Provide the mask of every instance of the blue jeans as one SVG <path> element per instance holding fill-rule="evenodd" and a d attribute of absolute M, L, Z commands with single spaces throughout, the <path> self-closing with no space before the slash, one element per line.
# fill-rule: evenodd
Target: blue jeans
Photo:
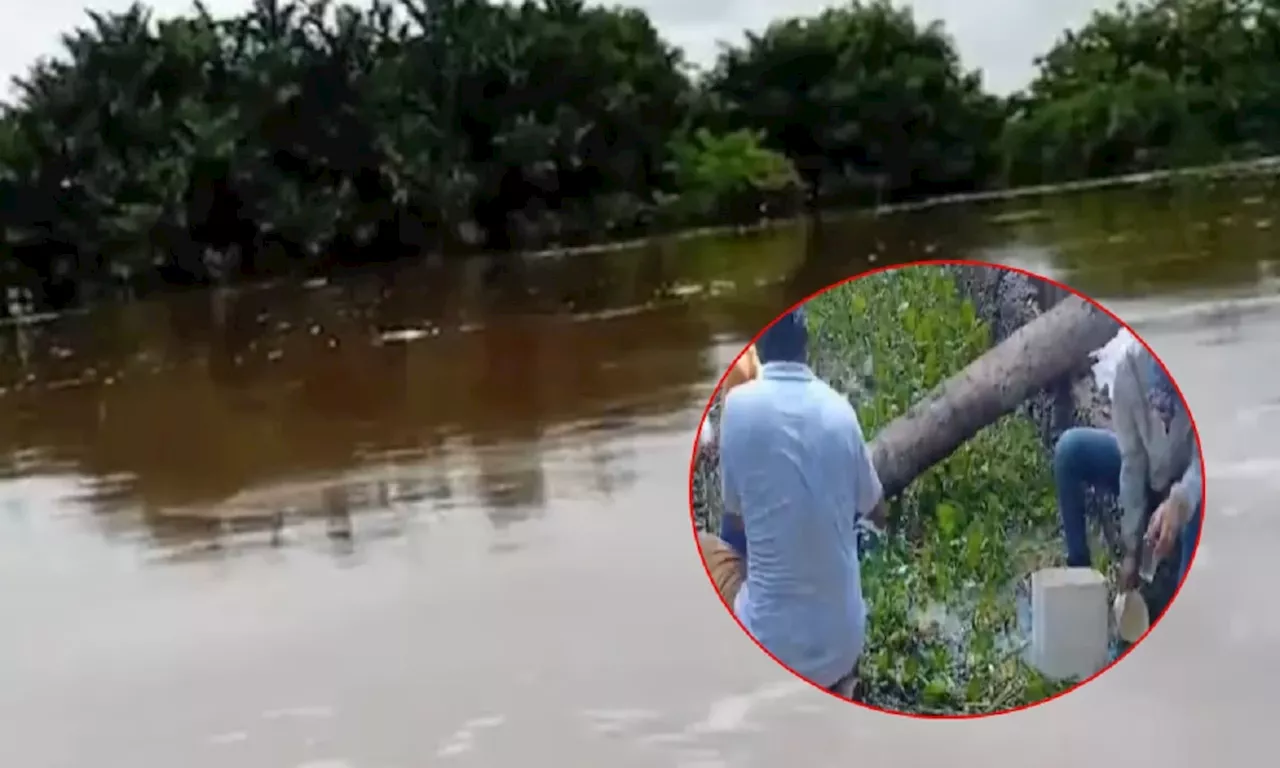
<path fill-rule="evenodd" d="M 1066 547 L 1067 565 L 1071 567 L 1088 567 L 1091 563 L 1085 520 L 1085 494 L 1088 487 L 1113 495 L 1118 495 L 1121 466 L 1121 453 L 1116 435 L 1109 430 L 1079 427 L 1067 430 L 1060 438 L 1055 448 L 1053 465 L 1058 504 Z M 1178 576 L 1179 584 L 1186 573 L 1199 537 L 1201 513 L 1198 507 L 1179 537 L 1180 558 Z M 1144 522 L 1163 499 L 1159 494 L 1149 494 L 1150 504 Z"/>

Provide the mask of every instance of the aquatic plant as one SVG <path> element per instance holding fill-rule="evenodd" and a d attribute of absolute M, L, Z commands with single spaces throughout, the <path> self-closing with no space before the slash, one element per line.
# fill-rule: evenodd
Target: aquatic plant
<path fill-rule="evenodd" d="M 868 703 L 898 711 L 943 713 L 991 713 L 1042 699 L 1060 689 L 1021 660 L 1025 634 L 1017 616 L 1023 577 L 1061 557 L 1049 456 L 1033 423 L 1015 413 L 988 427 L 942 462 L 921 475 L 891 505 L 892 533 L 862 555 L 863 582 L 871 619 L 861 673 L 861 697 Z M 941 266 L 896 270 L 845 283 L 814 298 L 809 304 L 809 320 L 822 357 L 814 366 L 838 390 L 852 379 L 863 383 L 851 392 L 868 439 L 922 396 L 985 352 L 991 343 L 991 330 L 957 287 L 953 271 Z"/>

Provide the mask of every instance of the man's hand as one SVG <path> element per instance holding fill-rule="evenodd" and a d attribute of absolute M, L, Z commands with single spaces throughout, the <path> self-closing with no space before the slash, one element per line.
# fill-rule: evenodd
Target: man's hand
<path fill-rule="evenodd" d="M 1153 513 L 1146 533 L 1145 539 L 1153 545 L 1153 550 L 1156 557 L 1163 558 L 1171 552 L 1185 523 L 1186 517 L 1184 505 L 1176 496 L 1169 496 Z"/>
<path fill-rule="evenodd" d="M 1118 588 L 1120 592 L 1126 592 L 1135 589 L 1138 585 L 1138 556 L 1136 552 L 1129 552 L 1125 556 L 1121 564 L 1119 575 Z"/>

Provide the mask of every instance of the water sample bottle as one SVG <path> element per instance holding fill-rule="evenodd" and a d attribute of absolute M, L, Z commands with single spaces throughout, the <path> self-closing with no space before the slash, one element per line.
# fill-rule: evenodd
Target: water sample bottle
<path fill-rule="evenodd" d="M 1154 542 L 1144 538 L 1141 544 L 1141 550 L 1139 564 L 1138 575 L 1144 582 L 1149 583 L 1153 581 L 1159 562 L 1159 557 L 1156 555 Z"/>

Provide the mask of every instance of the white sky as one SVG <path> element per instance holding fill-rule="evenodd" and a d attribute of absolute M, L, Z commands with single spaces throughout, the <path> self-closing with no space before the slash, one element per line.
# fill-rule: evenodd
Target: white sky
<path fill-rule="evenodd" d="M 1021 87 L 1031 78 L 1033 57 L 1047 48 L 1063 28 L 1083 22 L 1093 8 L 1113 5 L 1112 0 L 913 0 L 920 19 L 942 18 L 957 41 L 967 66 L 982 68 L 989 88 L 1003 94 Z M 829 0 L 633 0 L 627 3 L 645 8 L 668 40 L 683 47 L 692 61 L 706 64 L 714 58 L 718 41 L 737 41 L 744 29 L 760 29 L 777 16 L 806 14 L 834 3 Z M 98 10 L 124 10 L 130 0 L 38 0 L 28 3 L 13 3 L 0 30 L 0 79 L 7 84 L 12 76 L 24 73 L 28 65 L 38 57 L 57 53 L 59 35 L 82 22 L 86 6 Z M 191 7 L 189 0 L 153 0 L 149 4 L 162 16 L 182 13 Z M 207 4 L 215 14 L 235 12 L 248 6 L 250 0 L 208 0 Z"/>

